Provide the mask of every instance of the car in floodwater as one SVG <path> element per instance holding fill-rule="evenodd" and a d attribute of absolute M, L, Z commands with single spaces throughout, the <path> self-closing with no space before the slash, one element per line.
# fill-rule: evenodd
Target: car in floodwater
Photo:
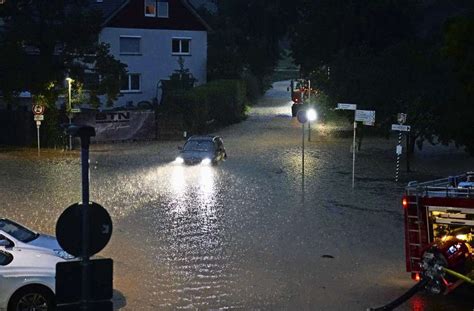
<path fill-rule="evenodd" d="M 218 136 L 207 135 L 203 136 L 191 136 L 186 142 L 182 148 L 180 153 L 175 161 L 177 164 L 198 165 L 215 165 L 222 161 L 224 161 L 227 157 L 226 151 L 224 147 L 222 138 Z"/>
<path fill-rule="evenodd" d="M 0 249 L 0 311 L 39 310 L 45 311 L 54 310 L 55 306 L 55 272 L 57 263 L 65 260 L 46 250 L 36 249 L 25 249 L 13 248 L 8 250 Z"/>
<path fill-rule="evenodd" d="M 10 250 L 11 249 L 22 249 L 43 250 L 48 251 L 57 256 L 63 259 L 71 259 L 75 257 L 62 250 L 56 238 L 52 236 L 35 232 L 7 218 L 0 218 L 0 249 Z"/>

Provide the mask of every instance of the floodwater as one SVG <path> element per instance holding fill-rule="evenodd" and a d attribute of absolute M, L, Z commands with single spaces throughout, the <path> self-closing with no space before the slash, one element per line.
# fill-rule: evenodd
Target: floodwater
<path fill-rule="evenodd" d="M 405 270 L 401 200 L 404 184 L 410 180 L 448 176 L 474 169 L 474 159 L 451 147 L 428 147 L 418 154 L 411 165 L 416 173 L 401 172 L 401 181 L 395 184 L 395 139 L 366 138 L 356 160 L 355 189 L 351 188 L 352 170 L 351 139 L 333 135 L 334 129 L 326 123 L 313 126 L 310 143 L 305 137 L 304 188 L 302 184 L 302 128 L 292 116 L 286 82 L 275 84 L 245 122 L 227 128 L 215 133 L 223 137 L 228 156 L 227 161 L 215 167 L 183 166 L 173 163 L 182 141 L 133 143 L 109 145 L 92 145 L 90 154 L 91 200 L 103 205 L 111 214 L 114 224 L 114 232 L 110 244 L 98 255 L 114 259 L 115 308 L 119 310 L 361 310 L 382 305 L 397 297 L 414 284 Z M 0 182 L 1 216 L 10 218 L 41 232 L 54 233 L 56 220 L 67 206 L 81 200 L 80 162 L 79 153 L 44 152 L 40 158 L 27 151 L 0 152 Z M 444 298 L 418 295 L 399 310 L 473 310 L 474 295 L 455 295 Z"/>

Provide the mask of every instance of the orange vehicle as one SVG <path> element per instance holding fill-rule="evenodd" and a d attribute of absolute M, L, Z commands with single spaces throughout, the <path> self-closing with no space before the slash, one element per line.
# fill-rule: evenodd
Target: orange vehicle
<path fill-rule="evenodd" d="M 473 284 L 474 272 L 474 171 L 461 175 L 420 183 L 411 181 L 406 188 L 406 192 L 402 202 L 404 210 L 406 262 L 406 270 L 411 273 L 413 279 L 418 280 L 423 279 L 427 281 L 426 289 L 436 294 L 447 294 L 463 283 Z"/>

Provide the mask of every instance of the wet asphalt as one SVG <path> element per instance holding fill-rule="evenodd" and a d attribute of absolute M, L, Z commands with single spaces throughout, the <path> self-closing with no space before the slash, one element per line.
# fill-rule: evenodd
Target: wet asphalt
<path fill-rule="evenodd" d="M 183 141 L 149 142 L 97 145 L 91 146 L 91 199 L 107 208 L 114 222 L 114 231 L 110 244 L 98 255 L 114 259 L 115 309 L 124 310 L 363 310 L 389 302 L 413 285 L 405 268 L 401 199 L 404 184 L 410 179 L 440 177 L 473 169 L 473 160 L 458 150 L 426 148 L 413 162 L 414 174 L 401 173 L 401 182 L 395 183 L 394 139 L 367 138 L 356 158 L 355 189 L 351 188 L 352 170 L 351 139 L 334 134 L 336 130 L 328 124 L 313 125 L 310 142 L 305 135 L 304 187 L 302 177 L 302 127 L 292 116 L 286 82 L 277 83 L 252 110 L 247 120 L 214 133 L 223 137 L 229 159 L 215 167 L 178 165 L 173 162 Z M 41 232 L 54 233 L 56 220 L 68 205 L 81 200 L 79 152 L 38 157 L 15 152 L 0 152 L 0 193 L 2 216 L 10 218 Z M 470 293 L 442 298 L 423 294 L 416 296 L 398 310 L 474 310 L 474 296 Z"/>

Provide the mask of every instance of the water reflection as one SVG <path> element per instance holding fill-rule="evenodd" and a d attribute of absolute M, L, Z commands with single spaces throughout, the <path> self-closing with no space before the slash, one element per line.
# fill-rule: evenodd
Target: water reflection
<path fill-rule="evenodd" d="M 216 178 L 214 168 L 209 166 L 203 166 L 187 167 L 179 165 L 169 165 L 170 172 L 169 176 L 170 183 L 169 196 L 172 200 L 174 208 L 169 212 L 174 213 L 181 213 L 186 211 L 188 203 L 192 206 L 196 204 L 201 211 L 208 210 L 206 211 L 215 210 L 216 198 Z"/>

